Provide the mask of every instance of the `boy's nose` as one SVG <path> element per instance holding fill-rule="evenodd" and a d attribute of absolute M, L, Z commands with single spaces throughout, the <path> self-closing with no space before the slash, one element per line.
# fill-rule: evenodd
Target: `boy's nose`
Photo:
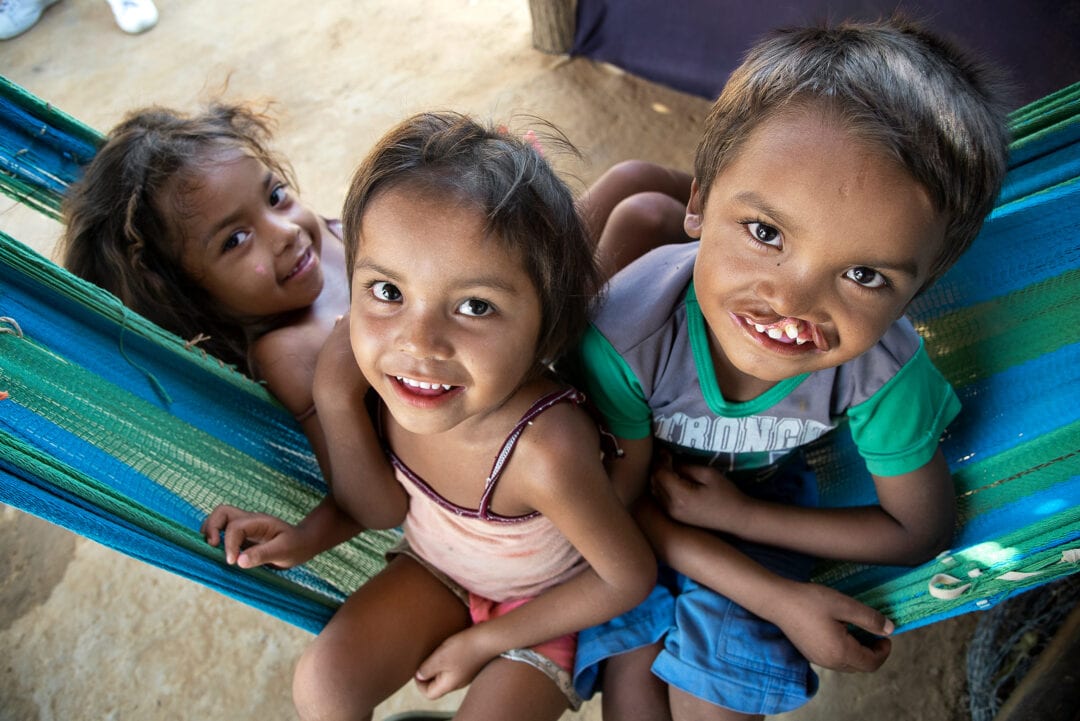
<path fill-rule="evenodd" d="M 784 272 L 779 269 L 758 283 L 757 293 L 771 308 L 777 315 L 785 317 L 795 317 L 814 320 L 808 317 L 813 311 L 821 294 L 820 280 L 810 273 L 791 268 Z"/>

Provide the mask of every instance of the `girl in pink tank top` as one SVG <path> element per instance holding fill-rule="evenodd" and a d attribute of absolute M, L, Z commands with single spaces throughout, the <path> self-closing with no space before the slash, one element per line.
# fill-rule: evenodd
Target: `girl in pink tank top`
<path fill-rule="evenodd" d="M 532 131 L 522 139 L 450 112 L 412 116 L 385 135 L 355 174 L 342 215 L 352 298 L 349 319 L 333 331 L 316 368 L 315 401 L 326 435 L 334 483 L 332 499 L 343 522 L 384 529 L 404 524 L 404 541 L 383 571 L 351 595 L 297 663 L 293 699 L 301 718 L 369 718 L 375 706 L 412 678 L 430 699 L 469 685 L 456 719 L 556 719 L 577 701 L 566 673 L 573 657 L 572 633 L 630 610 L 649 593 L 655 578 L 654 556 L 607 478 L 596 423 L 579 405 L 584 398 L 552 375 L 549 367 L 583 332 L 598 279 L 591 243 L 569 190 L 542 157 Z M 268 561 L 288 547 L 291 556 L 313 554 L 329 546 L 337 531 L 326 523 L 292 526 L 264 517 L 225 529 L 227 557 L 245 567 Z"/>

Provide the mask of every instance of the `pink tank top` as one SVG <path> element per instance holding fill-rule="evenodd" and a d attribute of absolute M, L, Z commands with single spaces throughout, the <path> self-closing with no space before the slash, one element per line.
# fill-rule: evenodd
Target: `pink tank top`
<path fill-rule="evenodd" d="M 520 436 L 533 418 L 559 402 L 568 401 L 579 404 L 585 399 L 581 393 L 572 388 L 550 394 L 538 400 L 513 428 L 493 464 L 478 509 L 473 510 L 456 505 L 440 495 L 389 450 L 389 455 L 398 479 L 409 495 L 409 509 L 404 525 L 405 538 L 416 553 L 472 593 L 497 601 L 532 597 L 578 574 L 587 565 L 576 549 L 547 518 L 538 512 L 516 517 L 501 516 L 490 510 L 491 500 L 503 470 Z"/>

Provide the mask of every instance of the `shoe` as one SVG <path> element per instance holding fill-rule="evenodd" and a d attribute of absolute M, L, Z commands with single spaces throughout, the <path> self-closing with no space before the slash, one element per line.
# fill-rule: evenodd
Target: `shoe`
<path fill-rule="evenodd" d="M 59 0 L 0 0 L 0 41 L 13 38 L 27 31 L 37 23 L 45 8 L 53 4 Z"/>
<path fill-rule="evenodd" d="M 158 23 L 158 11 L 153 0 L 106 0 L 111 8 L 118 26 L 125 32 L 131 34 L 138 34 L 150 29 Z"/>
<path fill-rule="evenodd" d="M 408 711 L 392 715 L 385 718 L 384 721 L 420 721 L 449 720 L 454 718 L 454 712 L 450 711 Z"/>

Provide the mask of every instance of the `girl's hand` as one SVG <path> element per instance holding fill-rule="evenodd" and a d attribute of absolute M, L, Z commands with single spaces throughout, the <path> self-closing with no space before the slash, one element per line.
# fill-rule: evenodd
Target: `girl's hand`
<path fill-rule="evenodd" d="M 770 618 L 810 662 L 828 669 L 844 672 L 869 672 L 877 670 L 887 658 L 891 650 L 891 640 L 880 636 L 888 636 L 895 630 L 894 624 L 881 613 L 842 593 L 821 584 L 792 582 L 794 592 L 778 595 L 777 613 Z M 849 628 L 849 624 L 877 636 L 866 645 L 856 638 Z"/>
<path fill-rule="evenodd" d="M 244 568 L 253 568 L 265 564 L 283 568 L 288 568 L 309 560 L 314 554 L 307 550 L 303 534 L 294 526 L 267 514 L 244 511 L 229 505 L 220 505 L 205 519 L 200 529 L 209 545 L 217 547 L 222 531 L 224 531 L 226 562 Z"/>
<path fill-rule="evenodd" d="M 422 693 L 429 699 L 436 699 L 446 694 L 469 684 L 488 662 L 498 654 L 485 649 L 478 641 L 480 626 L 474 626 L 466 630 L 450 636 L 422 662 L 415 675 L 417 685 Z"/>
<path fill-rule="evenodd" d="M 653 465 L 651 480 L 652 494 L 670 517 L 685 524 L 725 532 L 738 533 L 739 524 L 745 521 L 750 500 L 722 473 L 706 466 L 688 465 L 674 466 L 668 454 L 662 454 Z"/>

